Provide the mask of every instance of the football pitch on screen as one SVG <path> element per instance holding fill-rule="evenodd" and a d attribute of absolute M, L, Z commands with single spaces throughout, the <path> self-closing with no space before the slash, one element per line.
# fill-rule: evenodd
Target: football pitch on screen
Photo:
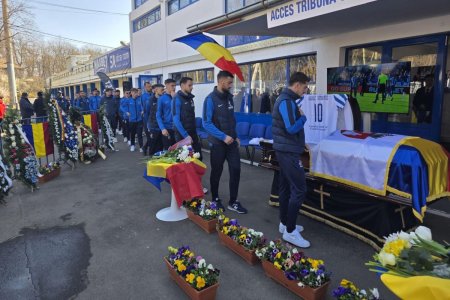
<path fill-rule="evenodd" d="M 409 104 L 410 94 L 394 94 L 392 98 L 390 95 L 386 95 L 386 98 L 383 105 L 382 100 L 382 96 L 380 93 L 378 96 L 378 101 L 375 103 L 373 103 L 376 98 L 376 93 L 365 93 L 363 97 L 358 93 L 356 97 L 359 105 L 362 112 L 369 112 L 392 113 L 396 113 L 405 114 L 409 112 Z"/>

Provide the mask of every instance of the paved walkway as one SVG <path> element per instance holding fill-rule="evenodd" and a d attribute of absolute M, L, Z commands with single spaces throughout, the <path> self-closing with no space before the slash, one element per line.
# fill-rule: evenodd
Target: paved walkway
<path fill-rule="evenodd" d="M 197 254 L 201 255 L 221 270 L 220 285 L 217 299 L 297 299 L 294 295 L 265 276 L 261 266 L 250 266 L 230 251 L 220 245 L 216 234 L 208 235 L 188 220 L 174 223 L 165 223 L 157 220 L 154 215 L 158 210 L 169 205 L 170 190 L 166 184 L 161 194 L 142 178 L 144 166 L 140 152 L 130 153 L 121 142 L 120 152 L 109 154 L 106 161 L 98 161 L 91 165 L 81 165 L 73 171 L 67 168 L 63 169 L 60 177 L 41 186 L 39 191 L 32 193 L 17 182 L 6 206 L 0 206 L 0 295 L 0 299 L 65 299 L 75 295 L 77 299 L 185 299 L 184 293 L 170 280 L 162 260 L 168 246 L 190 245 Z M 394 299 L 374 274 L 368 271 L 364 264 L 374 253 L 372 248 L 356 239 L 310 219 L 299 217 L 300 222 L 305 228 L 304 236 L 311 241 L 312 247 L 306 251 L 309 256 L 324 259 L 327 267 L 333 272 L 329 296 L 342 278 L 353 280 L 361 287 L 379 287 L 384 299 Z M 242 165 L 240 200 L 251 212 L 241 217 L 228 211 L 229 216 L 238 218 L 241 224 L 263 231 L 269 239 L 279 239 L 277 209 L 267 206 L 272 177 L 272 172 L 261 168 Z M 434 229 L 448 227 L 449 222 L 435 217 L 430 217 L 428 223 Z M 222 199 L 227 197 L 228 175 L 225 167 L 221 188 Z M 205 155 L 207 165 L 209 155 Z"/>

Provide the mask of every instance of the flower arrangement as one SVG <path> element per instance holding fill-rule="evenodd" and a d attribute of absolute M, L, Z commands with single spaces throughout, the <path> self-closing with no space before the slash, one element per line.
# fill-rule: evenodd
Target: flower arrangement
<path fill-rule="evenodd" d="M 101 126 L 102 134 L 103 135 L 105 144 L 107 148 L 112 150 L 115 151 L 114 142 L 114 134 L 111 126 L 108 120 L 105 112 L 106 106 L 105 104 L 100 107 L 99 114 Z"/>
<path fill-rule="evenodd" d="M 3 124 L 4 140 L 3 138 L 6 158 L 13 167 L 14 175 L 28 185 L 35 188 L 38 181 L 38 163 L 32 147 L 28 141 L 25 134 L 22 130 L 22 127 L 19 121 L 19 111 L 12 108 L 8 108 Z"/>
<path fill-rule="evenodd" d="M 52 134 L 53 140 L 57 145 L 60 153 L 61 153 L 65 152 L 64 148 L 64 144 L 63 141 L 64 141 L 62 133 L 63 133 L 62 120 L 62 118 L 60 110 L 56 100 L 52 98 L 52 100 L 47 101 L 47 108 L 49 120 L 50 129 Z"/>
<path fill-rule="evenodd" d="M 379 300 L 380 296 L 378 291 L 379 290 L 375 288 L 368 291 L 364 289 L 360 289 L 356 287 L 354 283 L 345 279 L 342 279 L 339 287 L 333 290 L 333 297 L 339 300 Z"/>
<path fill-rule="evenodd" d="M 195 256 L 194 252 L 192 252 L 188 246 L 183 246 L 179 248 L 169 247 L 168 246 L 169 254 L 166 258 L 168 262 L 176 271 L 179 275 L 183 277 L 190 286 L 199 291 L 218 283 L 220 271 L 215 268 L 211 264 L 207 265 L 205 260 L 200 256 Z"/>
<path fill-rule="evenodd" d="M 60 168 L 60 164 L 57 162 L 52 162 L 48 164 L 40 167 L 39 170 L 40 174 L 45 175 L 46 175 Z"/>
<path fill-rule="evenodd" d="M 178 163 L 189 163 L 193 161 L 193 159 L 197 159 L 201 156 L 200 155 L 199 153 L 194 153 L 193 149 L 191 145 L 185 145 L 180 147 L 173 150 L 170 150 L 166 152 L 159 156 L 154 156 L 149 160 L 151 161 L 155 161 L 163 163 L 173 164 Z"/>
<path fill-rule="evenodd" d="M 11 174 L 9 167 L 6 161 L 0 153 L 0 203 L 3 202 L 4 197 L 8 195 L 9 190 L 11 189 L 13 185 L 12 183 L 12 179 L 10 178 Z"/>
<path fill-rule="evenodd" d="M 195 214 L 200 216 L 202 219 L 207 220 L 212 220 L 217 218 L 221 215 L 223 214 L 223 210 L 219 208 L 218 207 L 216 203 L 212 201 L 207 201 L 203 199 L 194 199 L 189 202 L 185 202 L 184 206 Z"/>
<path fill-rule="evenodd" d="M 253 229 L 240 226 L 236 219 L 230 219 L 222 215 L 218 218 L 218 227 L 219 231 L 228 236 L 236 242 L 247 250 L 252 251 L 265 246 L 266 241 L 264 237 L 262 232 L 258 232 Z"/>
<path fill-rule="evenodd" d="M 62 113 L 62 119 L 64 126 L 64 144 L 65 152 L 68 157 L 68 159 L 74 162 L 78 161 L 78 137 L 77 132 L 71 121 L 70 121 L 68 116 L 63 112 Z"/>
<path fill-rule="evenodd" d="M 326 271 L 324 263 L 322 260 L 313 259 L 308 257 L 303 253 L 290 245 L 279 240 L 275 241 L 270 241 L 268 245 L 256 250 L 256 255 L 261 259 L 272 263 L 276 269 L 283 271 L 287 279 L 291 280 L 298 281 L 298 286 L 302 287 L 307 286 L 313 288 L 319 288 L 330 280 L 330 273 Z"/>
<path fill-rule="evenodd" d="M 91 129 L 87 126 L 81 123 L 77 126 L 77 130 L 79 137 L 80 140 L 81 138 L 81 148 L 79 152 L 80 158 L 80 160 L 85 161 L 85 160 L 90 161 L 92 161 L 96 156 L 98 152 L 98 141 Z"/>
<path fill-rule="evenodd" d="M 408 233 L 401 231 L 390 235 L 386 238 L 385 243 L 380 252 L 374 255 L 374 261 L 366 263 L 370 270 L 381 274 L 385 273 L 401 277 L 422 276 L 420 275 L 450 279 L 450 244 L 443 245 L 433 240 L 431 230 L 423 226 L 419 226 L 414 232 Z"/>

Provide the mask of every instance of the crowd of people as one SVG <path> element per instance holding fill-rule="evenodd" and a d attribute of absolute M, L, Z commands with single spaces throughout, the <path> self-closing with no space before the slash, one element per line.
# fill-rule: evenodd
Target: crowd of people
<path fill-rule="evenodd" d="M 56 98 L 61 109 L 67 112 L 71 106 L 77 107 L 81 112 L 93 113 L 103 106 L 114 133 L 123 135 L 123 142 L 127 143 L 131 152 L 136 151 L 137 146 L 142 155 L 152 155 L 162 150 L 167 150 L 170 146 L 183 139 L 191 137 L 193 150 L 201 154 L 201 143 L 197 134 L 193 85 L 193 78 L 183 77 L 179 83 L 179 90 L 176 92 L 176 80 L 168 79 L 162 84 L 145 83 L 143 92 L 135 87 L 125 91 L 122 98 L 119 90 L 105 89 L 104 95 L 100 98 L 98 89 L 93 91 L 92 96 L 88 98 L 81 90 L 72 101 L 59 92 Z M 304 133 L 305 115 L 294 101 L 307 92 L 308 77 L 299 71 L 291 75 L 289 86 L 283 89 L 275 103 L 273 111 L 273 128 L 274 146 L 280 165 L 279 195 L 280 211 L 280 219 L 279 230 L 284 239 L 300 247 L 309 247 L 309 243 L 299 234 L 304 228 L 296 225 L 298 211 L 306 195 L 306 184 L 304 171 L 300 161 L 300 154 L 304 151 L 305 139 Z M 229 71 L 220 71 L 217 76 L 217 87 L 204 99 L 202 119 L 204 128 L 207 132 L 210 145 L 210 184 L 212 199 L 220 209 L 226 210 L 219 195 L 219 186 L 224 164 L 226 160 L 229 168 L 229 199 L 227 209 L 242 214 L 249 212 L 238 199 L 241 168 L 240 159 L 240 142 L 236 130 L 235 107 L 231 91 L 234 77 Z M 20 108 L 23 119 L 29 119 L 34 115 L 38 117 L 46 117 L 45 106 L 41 105 L 42 93 L 38 93 L 38 98 L 32 105 L 28 99 L 28 95 L 24 92 L 20 101 Z"/>

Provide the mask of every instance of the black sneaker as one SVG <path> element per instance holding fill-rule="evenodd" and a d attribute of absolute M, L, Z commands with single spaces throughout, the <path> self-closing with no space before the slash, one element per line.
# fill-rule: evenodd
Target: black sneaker
<path fill-rule="evenodd" d="M 225 208 L 222 203 L 220 199 L 218 198 L 214 199 L 213 201 L 217 206 L 218 209 L 222 209 L 223 211 L 224 212 L 225 212 Z"/>
<path fill-rule="evenodd" d="M 228 205 L 228 208 L 229 210 L 237 212 L 239 214 L 246 214 L 248 213 L 247 209 L 242 206 L 238 200 L 237 200 L 233 203 Z"/>

